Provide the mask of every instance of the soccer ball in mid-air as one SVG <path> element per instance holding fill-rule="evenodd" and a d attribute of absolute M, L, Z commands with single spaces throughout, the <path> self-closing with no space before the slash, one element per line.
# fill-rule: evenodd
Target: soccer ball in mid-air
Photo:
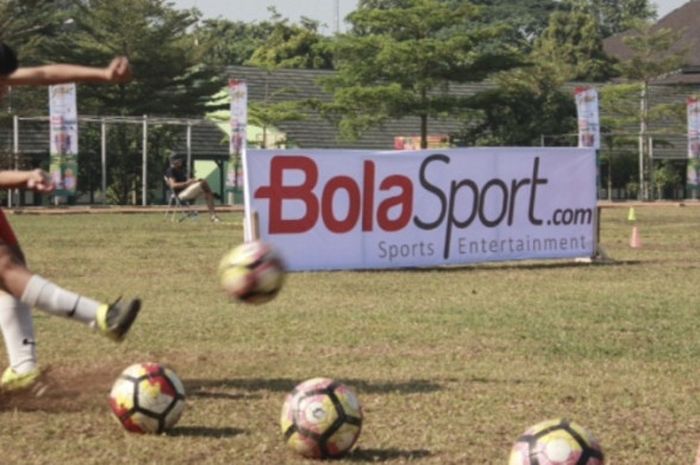
<path fill-rule="evenodd" d="M 112 411 L 121 425 L 129 431 L 139 433 L 161 433 L 175 425 L 179 419 L 185 407 L 185 391 L 182 383 L 172 370 L 156 363 L 138 363 L 130 366 L 124 370 L 115 382 L 110 393 L 110 405 Z"/>
<path fill-rule="evenodd" d="M 604 465 L 604 455 L 598 441 L 585 429 L 579 425 L 564 419 L 556 419 L 538 423 L 527 430 L 515 443 L 510 454 L 509 465 Z"/>
<path fill-rule="evenodd" d="M 219 274 L 221 286 L 229 297 L 248 303 L 264 303 L 273 299 L 279 292 L 283 284 L 285 276 L 285 265 L 280 255 L 272 246 L 259 240 L 255 240 L 240 245 L 224 255 L 219 265 Z"/>
<path fill-rule="evenodd" d="M 350 450 L 359 436 L 363 419 L 361 407 L 355 394 L 345 385 L 327 378 L 314 378 L 297 385 L 291 393 L 287 396 L 283 406 L 280 422 L 284 438 L 290 448 L 303 456 L 310 458 L 339 458 Z"/>

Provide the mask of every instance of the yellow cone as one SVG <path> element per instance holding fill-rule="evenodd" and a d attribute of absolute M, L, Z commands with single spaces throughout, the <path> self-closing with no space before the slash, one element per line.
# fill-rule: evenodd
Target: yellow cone
<path fill-rule="evenodd" d="M 632 222 L 636 221 L 636 217 L 634 208 L 632 206 L 629 210 L 628 215 L 628 221 Z"/>

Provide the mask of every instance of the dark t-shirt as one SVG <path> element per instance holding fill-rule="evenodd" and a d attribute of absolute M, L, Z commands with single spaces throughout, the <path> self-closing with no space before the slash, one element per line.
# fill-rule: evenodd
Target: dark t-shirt
<path fill-rule="evenodd" d="M 165 177 L 173 180 L 178 183 L 187 181 L 187 176 L 185 170 L 181 168 L 180 169 L 176 169 L 169 165 L 165 173 Z M 178 189 L 174 189 L 174 193 L 178 193 L 184 189 L 180 188 Z"/>

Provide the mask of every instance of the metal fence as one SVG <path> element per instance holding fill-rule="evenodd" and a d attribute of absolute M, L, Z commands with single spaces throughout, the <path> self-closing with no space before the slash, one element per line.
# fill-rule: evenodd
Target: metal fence
<path fill-rule="evenodd" d="M 622 200 L 632 199 L 643 200 L 666 199 L 680 199 L 689 198 L 691 193 L 686 185 L 688 163 L 687 148 L 687 135 L 682 133 L 647 133 L 643 140 L 638 133 L 627 132 L 601 134 L 601 147 L 598 153 L 599 167 L 599 199 Z M 576 146 L 578 142 L 578 133 L 542 135 L 540 141 L 542 146 Z"/>
<path fill-rule="evenodd" d="M 80 116 L 78 120 L 79 126 L 79 158 L 90 165 L 88 173 L 83 176 L 89 183 L 83 183 L 76 203 L 115 203 L 108 198 L 110 171 L 128 155 L 130 174 L 135 183 L 129 188 L 132 195 L 131 204 L 148 205 L 152 203 L 160 203 L 166 198 L 161 175 L 167 163 L 167 154 L 172 150 L 180 152 L 187 157 L 188 176 L 194 159 L 219 160 L 218 166 L 222 171 L 228 156 L 228 136 L 209 120 L 153 117 L 145 116 L 139 117 L 97 116 Z M 14 116 L 10 121 L 0 126 L 0 166 L 4 169 L 29 169 L 37 167 L 47 168 L 49 159 L 49 117 L 24 117 Z M 6 206 L 10 206 L 26 203 L 25 195 L 15 191 L 6 193 Z M 115 134 L 110 133 L 117 133 L 123 139 L 121 144 L 113 144 Z M 34 197 L 31 203 L 38 203 Z M 39 199 L 45 204 L 47 199 Z M 197 132 L 197 138 L 192 137 Z"/>

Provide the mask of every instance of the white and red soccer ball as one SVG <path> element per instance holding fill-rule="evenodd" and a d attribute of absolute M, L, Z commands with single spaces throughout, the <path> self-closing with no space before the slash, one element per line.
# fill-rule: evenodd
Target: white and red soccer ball
<path fill-rule="evenodd" d="M 582 426 L 564 419 L 553 419 L 536 424 L 523 433 L 512 448 L 508 464 L 513 465 L 604 465 L 604 455 L 601 447 L 597 440 Z"/>
<path fill-rule="evenodd" d="M 185 407 L 185 390 L 181 381 L 172 370 L 156 363 L 139 363 L 130 366 L 123 371 L 113 385 L 109 398 L 111 409 L 120 424 L 128 431 L 138 433 L 161 433 L 173 427 L 179 419 Z"/>
<path fill-rule="evenodd" d="M 286 397 L 281 414 L 280 425 L 285 441 L 292 450 L 305 457 L 320 459 L 342 457 L 351 449 L 360 434 L 363 417 L 361 406 L 355 394 L 346 386 L 329 378 L 313 378 L 300 384 Z"/>
<path fill-rule="evenodd" d="M 280 255 L 271 245 L 259 240 L 255 240 L 241 244 L 229 252 L 221 259 L 218 270 L 221 285 L 224 291 L 231 299 L 236 299 L 248 303 L 264 303 L 273 299 L 279 292 L 284 282 L 286 267 Z"/>

